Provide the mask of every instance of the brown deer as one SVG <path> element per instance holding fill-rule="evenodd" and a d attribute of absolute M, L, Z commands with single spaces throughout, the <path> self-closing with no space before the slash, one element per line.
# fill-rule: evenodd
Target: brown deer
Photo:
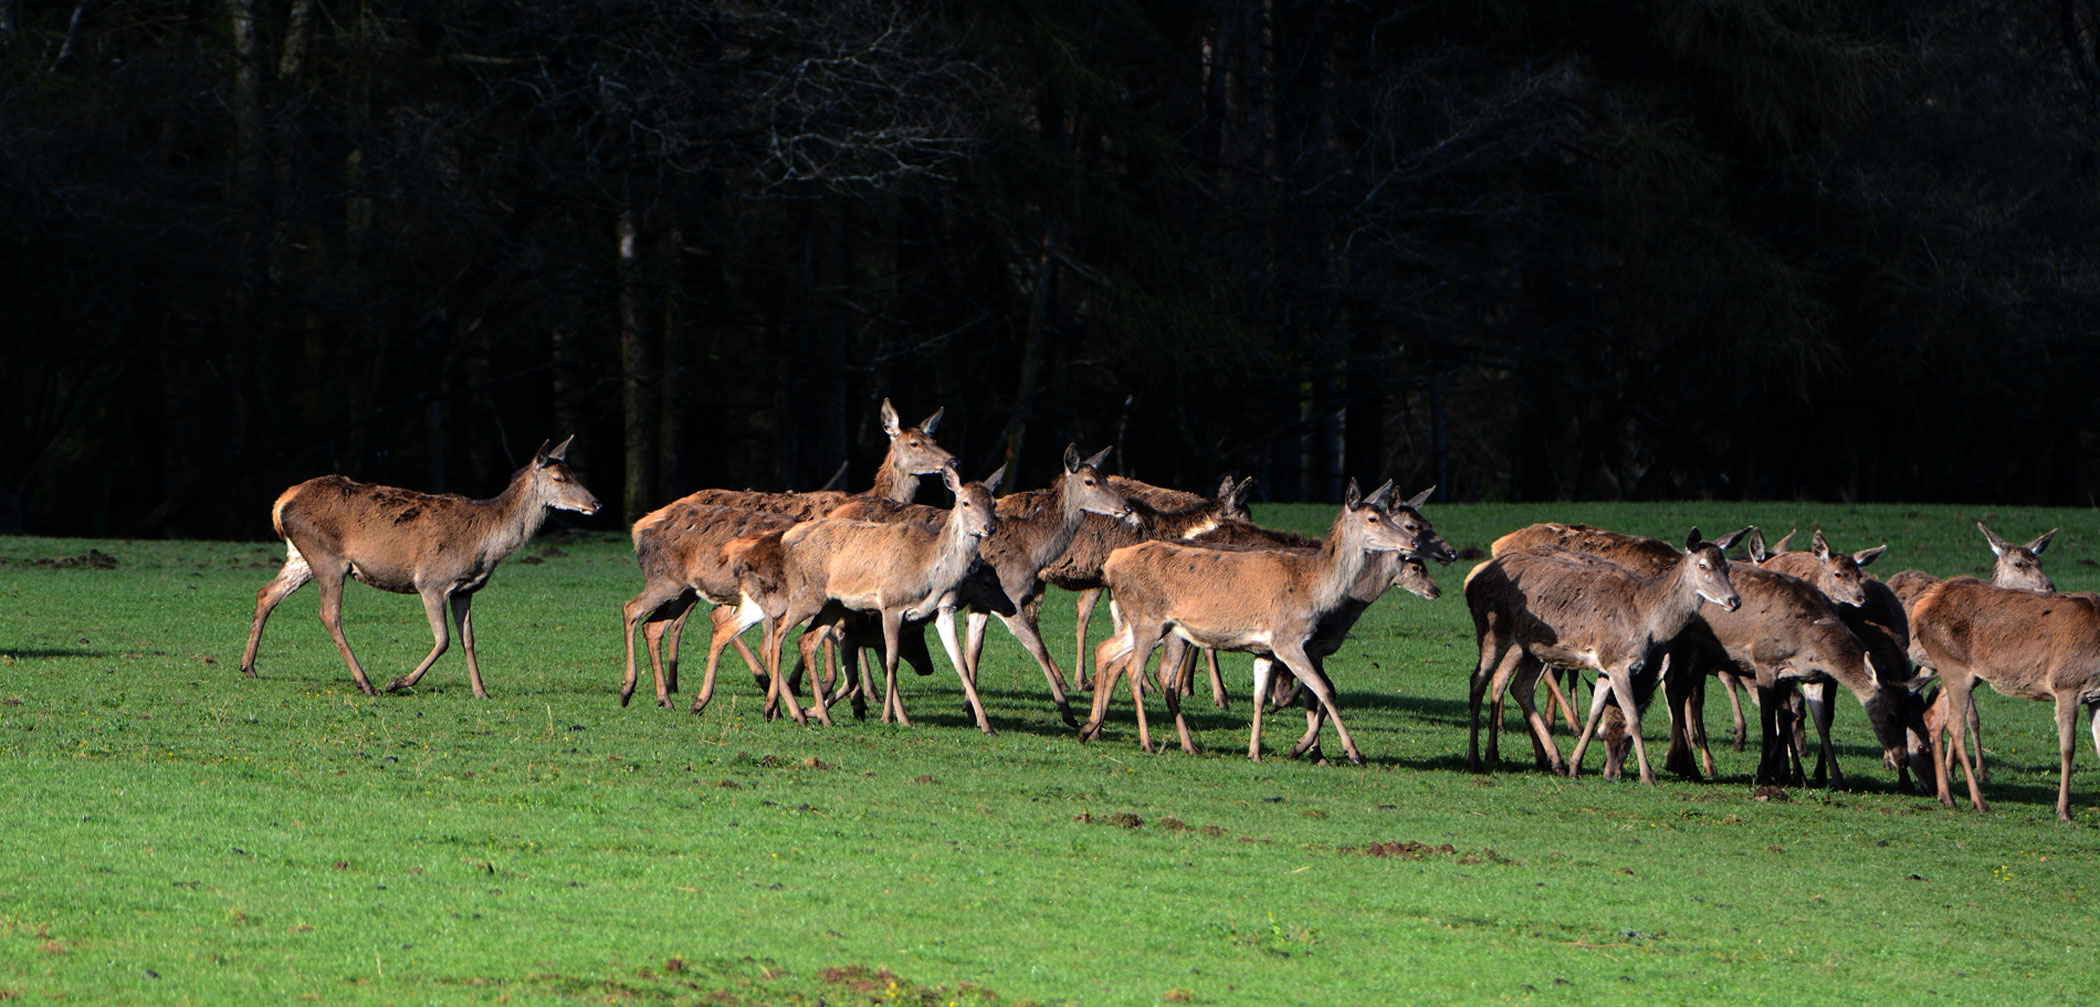
<path fill-rule="evenodd" d="M 1643 783 L 1655 782 L 1641 739 L 1637 696 L 1649 690 L 1660 673 L 1663 650 L 1693 622 L 1703 599 L 1729 612 L 1741 607 L 1724 552 L 1735 536 L 1709 543 L 1693 528 L 1674 564 L 1651 578 L 1592 554 L 1551 547 L 1504 552 L 1475 568 L 1464 584 L 1480 647 L 1480 657 L 1472 678 L 1470 706 L 1474 725 L 1469 764 L 1479 765 L 1477 738 L 1481 703 L 1491 683 L 1514 682 L 1527 722 L 1557 769 L 1560 758 L 1531 699 L 1530 688 L 1547 665 L 1590 668 L 1602 676 L 1593 694 L 1590 712 L 1566 766 L 1570 779 L 1578 775 L 1581 759 L 1609 698 L 1615 697 L 1627 720 Z"/>
<path fill-rule="evenodd" d="M 956 459 L 934 441 L 932 435 L 944 413 L 944 406 L 915 427 L 901 427 L 899 414 L 885 397 L 880 409 L 881 424 L 889 439 L 889 449 L 869 491 L 859 494 L 823 490 L 797 493 L 770 493 L 761 491 L 714 489 L 697 491 L 678 502 L 779 512 L 803 521 L 819 517 L 859 496 L 909 502 L 915 496 L 920 476 L 937 474 L 956 465 Z"/>
<path fill-rule="evenodd" d="M 319 581 L 319 617 L 348 665 L 356 685 L 367 695 L 376 695 L 341 629 L 341 592 L 346 575 L 387 592 L 421 594 L 435 646 L 414 670 L 387 685 L 390 691 L 414 686 L 448 647 L 447 604 L 458 627 L 474 696 L 487 699 L 477 664 L 470 604 L 500 561 L 532 538 L 552 508 L 594 515 L 600 502 L 578 482 L 563 458 L 573 436 L 550 450 L 545 444 L 497 497 L 483 500 L 359 483 L 338 475 L 320 476 L 289 488 L 277 498 L 272 510 L 273 527 L 287 543 L 287 559 L 281 571 L 257 593 L 256 609 L 240 668 L 251 679 L 262 632 L 271 610 L 309 580 Z"/>
<path fill-rule="evenodd" d="M 2086 704 L 2096 747 L 2100 751 L 2100 598 L 2085 594 L 2052 594 L 1996 587 L 1965 576 L 1935 584 L 1913 607 L 1913 653 L 1921 664 L 1935 669 L 1942 680 L 1941 722 L 1952 734 L 1952 742 L 1938 749 L 1938 795 L 1942 803 L 1952 807 L 1950 780 L 1953 758 L 1960 758 L 1974 809 L 1987 810 L 1964 737 L 1975 682 L 1981 679 L 2002 695 L 2055 703 L 2061 765 L 2056 811 L 2061 820 L 2071 821 L 2069 789 L 2075 751 L 2078 705 Z"/>
<path fill-rule="evenodd" d="M 774 603 L 780 609 L 767 647 L 773 688 L 799 723 L 807 723 L 791 690 L 785 689 L 779 667 L 782 642 L 788 629 L 810 623 L 800 642 L 805 663 L 811 663 L 813 647 L 848 611 L 879 612 L 885 641 L 885 679 L 884 720 L 908 724 L 895 683 L 902 622 L 928 617 L 940 609 L 977 559 L 979 544 L 998 527 L 992 495 L 1003 473 L 1003 468 L 982 482 L 965 484 L 948 468 L 941 475 L 956 499 L 939 528 L 930 528 L 913 521 L 871 522 L 830 517 L 801 523 L 783 535 L 783 583 Z M 959 664 L 956 670 L 979 728 L 987 734 L 993 733 L 969 676 Z M 813 706 L 820 721 L 830 723 L 821 676 L 813 676 Z"/>
<path fill-rule="evenodd" d="M 1078 727 L 1066 695 L 1066 682 L 1040 637 L 1037 621 L 1043 569 L 1065 553 L 1089 513 L 1131 525 L 1137 524 L 1136 514 L 1098 469 L 1110 447 L 1082 460 L 1075 445 L 1067 445 L 1060 477 L 1048 489 L 1014 492 L 996 500 L 997 529 L 979 545 L 981 563 L 958 593 L 955 602 L 969 607 L 967 636 L 959 665 L 975 683 L 986 623 L 994 613 L 1038 663 L 1066 726 Z M 936 524 L 944 513 L 934 508 L 863 500 L 840 507 L 829 516 L 865 520 L 915 520 Z"/>
<path fill-rule="evenodd" d="M 1382 552 L 1373 554 L 1350 594 L 1349 601 L 1322 620 L 1307 648 L 1308 659 L 1323 678 L 1325 658 L 1336 652 L 1365 610 L 1391 587 L 1398 587 L 1431 602 L 1442 596 L 1422 558 Z M 1254 711 L 1249 744 L 1250 759 L 1259 760 L 1262 713 L 1274 683 L 1274 660 L 1258 655 L 1254 659 L 1252 692 Z M 1305 757 L 1323 762 L 1318 737 L 1324 721 L 1324 710 L 1302 689 L 1297 690 L 1307 717 L 1307 731 L 1289 751 L 1291 758 Z M 1162 665 L 1172 666 L 1171 650 L 1163 650 Z M 1179 637 L 1169 637 L 1168 648 L 1181 646 Z M 1291 701 L 1287 698 L 1278 698 L 1279 707 Z"/>
<path fill-rule="evenodd" d="M 645 515 L 632 527 L 636 557 L 646 579 L 642 592 L 623 606 L 626 664 L 620 700 L 624 707 L 632 696 L 637 676 L 633 639 L 638 625 L 643 628 L 655 678 L 659 706 L 669 707 L 669 694 L 677 691 L 677 654 L 684 623 L 700 600 L 707 599 L 718 627 L 730 616 L 718 607 L 737 603 L 735 579 L 722 563 L 721 548 L 727 541 L 822 515 L 859 498 L 910 502 L 922 477 L 952 468 L 957 460 L 931 438 L 945 409 L 938 410 L 915 427 L 902 428 L 896 409 L 884 398 L 879 415 L 890 444 L 871 488 L 860 495 L 837 492 L 775 493 L 713 489 L 698 491 Z M 758 675 L 753 656 L 739 638 L 733 640 L 739 653 Z"/>
<path fill-rule="evenodd" d="M 2052 529 L 2023 545 L 2008 544 L 1979 521 L 1977 526 L 1984 534 L 1996 558 L 1990 583 L 1996 587 L 2050 593 L 2056 592 L 2056 585 L 2043 569 L 2039 558 L 2059 529 Z M 1907 614 L 1927 591 L 1941 582 L 1939 578 L 1916 570 L 1905 570 L 1891 578 L 1888 586 Z M 1978 709 L 1972 704 L 1967 707 L 1968 735 L 1975 747 L 1974 764 L 1980 783 L 1990 784 L 1990 773 L 1985 763 Z M 1928 704 L 1926 716 L 1934 744 L 1942 743 L 1944 736 L 1938 722 L 1945 713 L 1936 693 Z M 1935 673 L 1928 665 L 1920 669 L 1922 678 L 1929 680 Z"/>
<path fill-rule="evenodd" d="M 1364 759 L 1338 714 L 1331 685 L 1316 670 L 1306 649 L 1316 633 L 1321 619 L 1342 606 L 1371 552 L 1420 553 L 1424 543 L 1379 505 L 1390 491 L 1390 482 L 1365 499 L 1352 480 L 1339 513 L 1318 552 L 1265 549 L 1229 551 L 1161 541 L 1145 542 L 1115 550 L 1103 566 L 1102 579 L 1112 596 L 1118 631 L 1097 649 L 1093 712 L 1080 734 L 1083 740 L 1100 734 L 1116 669 L 1127 667 L 1143 747 L 1150 751 L 1139 684 L 1151 653 L 1169 631 L 1198 646 L 1259 654 L 1279 660 L 1315 695 L 1334 725 L 1352 764 L 1363 765 Z M 1165 692 L 1180 724 L 1174 688 Z"/>
<path fill-rule="evenodd" d="M 1102 592 L 1101 569 L 1108 556 L 1116 549 L 1148 540 L 1177 541 L 1200 533 L 1225 521 L 1247 518 L 1245 498 L 1253 483 L 1252 477 L 1235 484 L 1230 477 L 1224 478 L 1213 498 L 1182 495 L 1202 501 L 1182 509 L 1163 509 L 1147 504 L 1146 499 L 1173 500 L 1178 492 L 1111 476 L 1110 488 L 1140 486 L 1131 492 L 1120 489 L 1137 520 L 1136 525 L 1093 514 L 1085 517 L 1065 553 L 1043 569 L 1040 575 L 1048 584 L 1076 592 L 1076 643 L 1072 682 L 1087 683 L 1088 626 Z M 1039 593 L 1030 604 L 1038 608 L 1043 598 Z"/>

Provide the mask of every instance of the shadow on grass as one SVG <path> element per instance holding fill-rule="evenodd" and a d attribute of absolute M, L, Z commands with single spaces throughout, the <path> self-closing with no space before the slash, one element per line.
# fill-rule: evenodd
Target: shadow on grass
<path fill-rule="evenodd" d="M 34 648 L 20 649 L 0 647 L 0 654 L 17 659 L 44 658 L 68 658 L 73 657 L 96 658 L 108 656 L 108 652 L 100 650 L 92 650 L 80 648 Z"/>

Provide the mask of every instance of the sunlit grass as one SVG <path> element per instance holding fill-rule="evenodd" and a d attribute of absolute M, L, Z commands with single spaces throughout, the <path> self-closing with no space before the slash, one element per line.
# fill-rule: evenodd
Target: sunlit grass
<path fill-rule="evenodd" d="M 1226 657 L 1233 709 L 1190 708 L 1204 755 L 1138 753 L 1126 697 L 1119 697 L 1103 740 L 1082 746 L 1057 722 L 1032 661 L 995 628 L 983 681 L 996 738 L 970 727 L 950 671 L 903 683 L 915 728 L 851 722 L 811 732 L 757 718 L 758 693 L 733 659 L 708 715 L 617 705 L 619 605 L 640 586 L 623 536 L 598 533 L 537 541 L 500 570 L 475 607 L 489 702 L 472 700 L 458 653 L 448 654 L 414 695 L 358 695 L 303 591 L 274 616 L 253 681 L 234 670 L 257 589 L 283 556 L 279 544 L 0 539 L 0 800 L 8 810 L 0 848 L 0 994 L 91 1002 L 1254 1003 L 2073 1001 L 2100 939 L 2091 925 L 2100 775 L 2074 778 L 2075 825 L 2054 822 L 2055 733 L 2046 707 L 1986 696 L 1994 812 L 1952 812 L 1894 789 L 1856 707 L 1838 709 L 1837 740 L 1857 790 L 1756 800 L 1747 782 L 1755 755 L 1724 750 L 1718 783 L 1564 781 L 1513 763 L 1490 777 L 1464 772 L 1465 676 L 1475 655 L 1459 585 L 1470 560 L 1438 573 L 1448 593 L 1435 604 L 1398 594 L 1375 607 L 1331 667 L 1368 769 L 1244 759 L 1246 659 Z M 1949 507 L 1682 504 L 1431 507 L 1438 529 L 1463 549 L 1536 519 L 1583 520 L 1654 535 L 1821 526 L 1840 549 L 1892 546 L 1874 572 L 1983 573 L 1991 560 L 1973 519 L 2019 540 L 2063 526 L 2045 561 L 2064 590 L 2100 588 L 2093 512 Z M 413 665 L 430 646 L 419 603 L 351 586 L 345 630 L 381 682 Z M 1052 652 L 1070 661 L 1070 602 L 1046 605 Z M 1263 508 L 1262 518 L 1316 532 L 1330 509 Z M 1289 745 L 1303 721 L 1272 718 L 1268 751 Z"/>

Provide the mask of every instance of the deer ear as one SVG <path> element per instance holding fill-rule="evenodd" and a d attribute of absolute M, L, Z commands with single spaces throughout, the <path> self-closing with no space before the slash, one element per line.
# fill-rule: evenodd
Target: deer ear
<path fill-rule="evenodd" d="M 1771 547 L 1770 555 L 1778 555 L 1786 553 L 1789 549 L 1791 540 L 1797 532 L 1797 529 L 1790 529 L 1790 531 Z"/>
<path fill-rule="evenodd" d="M 1854 563 L 1860 567 L 1866 567 L 1880 557 L 1885 551 L 1887 547 L 1884 543 L 1883 545 L 1859 551 L 1853 555 Z"/>
<path fill-rule="evenodd" d="M 1113 449 L 1113 444 L 1102 449 L 1094 455 L 1086 459 L 1084 464 L 1097 469 L 1104 463 L 1107 457 Z"/>
<path fill-rule="evenodd" d="M 1345 488 L 1344 504 L 1346 508 L 1353 510 L 1358 507 L 1362 499 L 1361 491 L 1355 478 L 1351 476 Z"/>
<path fill-rule="evenodd" d="M 880 406 L 880 418 L 884 431 L 892 438 L 899 436 L 901 432 L 899 416 L 889 399 L 885 398 Z"/>
<path fill-rule="evenodd" d="M 1748 557 L 1753 564 L 1762 564 L 1771 555 L 1767 550 L 1765 541 L 1760 530 L 1753 526 L 1747 536 L 1747 545 Z"/>
<path fill-rule="evenodd" d="M 932 435 L 945 412 L 944 405 L 920 423 L 918 428 L 923 434 Z"/>
<path fill-rule="evenodd" d="M 943 466 L 940 472 L 943 484 L 952 493 L 959 494 L 962 487 L 962 482 L 955 466 Z"/>
<path fill-rule="evenodd" d="M 1811 546 L 1812 550 L 1818 559 L 1826 562 L 1830 559 L 1832 552 L 1831 548 L 1821 530 L 1817 529 L 1812 537 Z"/>
<path fill-rule="evenodd" d="M 1005 475 L 1006 467 L 1003 465 L 982 481 L 988 494 L 995 494 Z"/>
<path fill-rule="evenodd" d="M 1247 499 L 1256 480 L 1252 475 L 1233 486 L 1228 475 L 1225 486 L 1221 486 L 1221 514 L 1225 516 L 1244 516 L 1247 512 Z"/>
<path fill-rule="evenodd" d="M 1068 473 L 1076 472 L 1082 463 L 1075 444 L 1068 444 L 1063 455 L 1063 462 L 1064 470 Z"/>
<path fill-rule="evenodd" d="M 1364 499 L 1363 504 L 1373 506 L 1386 506 L 1388 497 L 1392 491 L 1393 485 L 1392 481 L 1388 480 L 1376 489 Z"/>
<path fill-rule="evenodd" d="M 2010 547 L 1994 533 L 1978 520 L 1977 527 L 1985 534 L 1988 543 L 1994 554 L 2002 557 Z"/>
<path fill-rule="evenodd" d="M 1438 486 L 1432 485 L 1411 498 L 1407 502 L 1408 507 L 1419 510 L 1429 499 Z"/>
<path fill-rule="evenodd" d="M 2037 555 L 2044 551 L 2059 529 L 2051 529 L 2050 531 L 2038 537 L 2026 546 L 2029 551 Z"/>
<path fill-rule="evenodd" d="M 1685 543 L 1685 547 L 1687 551 L 1695 549 L 1704 541 L 1699 530 L 1695 525 L 1690 531 Z"/>
<path fill-rule="evenodd" d="M 1713 540 L 1713 544 L 1725 552 L 1755 528 L 1755 526 L 1744 526 L 1746 527 Z"/>

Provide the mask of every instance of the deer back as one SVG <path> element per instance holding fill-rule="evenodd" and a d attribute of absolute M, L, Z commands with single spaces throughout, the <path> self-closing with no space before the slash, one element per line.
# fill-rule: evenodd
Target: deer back
<path fill-rule="evenodd" d="M 738 579 L 726 557 L 730 541 L 767 532 L 781 532 L 795 523 L 793 518 L 781 514 L 722 507 L 693 505 L 679 502 L 654 511 L 637 521 L 632 530 L 637 562 L 647 579 L 683 583 L 715 603 L 732 603 L 739 592 Z"/>
<path fill-rule="evenodd" d="M 1943 674 L 1957 668 L 1987 681 L 2000 693 L 2031 699 L 2048 699 L 2060 691 L 2074 691 L 2082 698 L 2100 698 L 2100 602 L 2087 595 L 2052 594 L 1998 587 L 1965 576 L 1942 581 L 1918 600 L 1914 608 L 1913 649 Z"/>

